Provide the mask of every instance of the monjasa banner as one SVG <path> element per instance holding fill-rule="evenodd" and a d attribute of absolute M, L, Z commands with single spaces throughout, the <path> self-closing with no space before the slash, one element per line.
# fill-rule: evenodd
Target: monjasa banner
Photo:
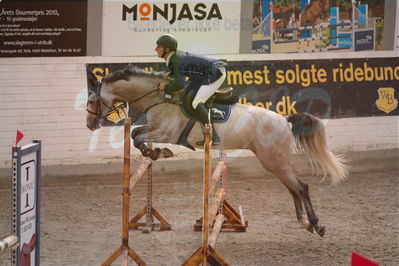
<path fill-rule="evenodd" d="M 224 86 L 233 86 L 235 95 L 239 96 L 239 103 L 256 106 L 272 110 L 284 115 L 303 112 L 309 112 L 321 118 L 337 118 L 391 115 L 398 115 L 399 63 L 398 58 L 360 58 L 354 59 L 297 60 L 271 61 L 228 61 L 227 74 Z M 87 71 L 91 71 L 100 79 L 113 71 L 126 67 L 128 63 L 123 64 L 88 64 Z M 166 70 L 165 64 L 153 63 L 131 63 L 137 67 L 160 71 Z"/>
<path fill-rule="evenodd" d="M 173 34 L 179 41 L 179 47 L 183 47 L 188 50 L 203 54 L 239 53 L 239 43 L 241 15 L 241 2 L 237 0 L 215 1 L 164 1 L 160 1 L 104 1 L 103 12 L 103 49 L 102 54 L 106 56 L 124 56 L 128 55 L 149 56 L 153 55 L 156 39 L 163 34 Z"/>

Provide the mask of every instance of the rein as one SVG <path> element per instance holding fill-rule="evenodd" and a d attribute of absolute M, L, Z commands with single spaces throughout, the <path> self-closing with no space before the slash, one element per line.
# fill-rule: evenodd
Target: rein
<path fill-rule="evenodd" d="M 143 113 L 145 114 L 151 109 L 156 106 L 167 103 L 178 105 L 179 101 L 162 101 L 164 102 L 156 103 L 154 104 L 144 110 Z"/>
<path fill-rule="evenodd" d="M 160 89 L 155 89 L 157 90 L 153 90 L 134 100 L 129 102 L 129 103 L 133 103 L 138 101 L 148 96 L 149 95 L 150 95 L 155 92 L 156 92 Z"/>
<path fill-rule="evenodd" d="M 111 110 L 109 112 L 113 111 L 117 112 L 117 110 L 123 108 L 122 105 L 115 107 L 115 104 L 112 108 L 106 104 L 101 96 L 101 88 L 102 82 L 100 81 L 98 85 L 98 89 L 96 91 L 97 100 L 101 100 L 101 103 L 105 106 Z M 143 112 L 145 116 L 147 112 L 154 107 L 165 103 L 178 104 L 179 101 L 163 101 L 159 103 L 156 103 L 148 107 L 147 107 Z M 101 106 L 101 105 L 98 101 L 96 107 L 96 112 L 94 112 L 86 108 L 86 111 L 91 114 L 95 115 L 100 118 L 102 118 L 101 113 L 102 113 Z M 139 97 L 138 98 L 128 102 L 128 104 L 134 103 L 139 101 L 148 96 L 156 92 L 159 92 L 159 89 L 155 89 Z M 87 105 L 87 107 L 89 103 L 88 101 Z"/>
<path fill-rule="evenodd" d="M 177 105 L 180 102 L 178 101 L 164 101 L 157 103 L 153 104 L 148 107 L 143 111 L 142 112 L 145 116 L 147 112 L 154 107 L 162 104 L 169 103 Z M 158 92 L 160 91 L 159 89 L 155 89 L 143 95 L 132 101 L 127 102 L 130 104 L 131 104 L 140 100 L 141 100 L 146 97 L 156 92 L 160 93 Z"/>

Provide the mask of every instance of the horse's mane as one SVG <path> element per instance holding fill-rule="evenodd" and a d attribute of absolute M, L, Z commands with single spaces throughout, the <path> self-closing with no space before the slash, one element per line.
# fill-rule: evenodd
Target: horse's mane
<path fill-rule="evenodd" d="M 124 80 L 128 81 L 131 76 L 139 77 L 143 77 L 156 78 L 165 79 L 166 77 L 166 72 L 147 71 L 143 69 L 134 66 L 129 65 L 123 69 L 112 72 L 107 76 L 103 79 L 103 81 L 109 84 L 113 83 L 120 80 Z"/>

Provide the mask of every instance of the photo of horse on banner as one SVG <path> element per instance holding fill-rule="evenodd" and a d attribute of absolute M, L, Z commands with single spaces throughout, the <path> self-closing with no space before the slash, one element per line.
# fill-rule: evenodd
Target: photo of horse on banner
<path fill-rule="evenodd" d="M 375 39 L 376 25 L 375 20 L 368 17 L 368 4 L 353 3 L 349 10 L 348 9 L 342 10 L 341 7 L 332 5 L 332 1 L 326 0 L 308 0 L 294 1 L 291 6 L 286 6 L 285 2 L 277 0 L 269 2 L 267 9 L 262 1 L 261 6 L 262 19 L 253 30 L 253 52 L 261 52 L 261 49 L 257 49 L 257 44 L 261 38 L 268 39 L 273 53 L 302 53 L 332 51 L 344 51 L 361 50 L 354 46 L 358 38 L 365 38 L 365 34 L 371 35 L 368 40 L 374 43 Z M 349 11 L 350 17 L 340 18 L 340 14 L 347 14 Z M 362 31 L 367 33 L 358 36 L 354 32 Z M 375 49 L 374 45 L 364 49 Z M 253 18 L 257 23 L 259 15 Z"/>

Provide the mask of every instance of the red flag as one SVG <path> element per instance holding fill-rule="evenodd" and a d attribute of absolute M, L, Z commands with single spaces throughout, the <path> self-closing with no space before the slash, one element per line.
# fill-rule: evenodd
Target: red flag
<path fill-rule="evenodd" d="M 16 141 L 15 145 L 17 148 L 17 145 L 22 138 L 24 137 L 23 133 L 18 130 L 17 129 L 16 136 Z"/>
<path fill-rule="evenodd" d="M 380 265 L 375 262 L 370 260 L 354 252 L 352 252 L 352 261 L 351 265 L 354 266 L 378 266 Z"/>

